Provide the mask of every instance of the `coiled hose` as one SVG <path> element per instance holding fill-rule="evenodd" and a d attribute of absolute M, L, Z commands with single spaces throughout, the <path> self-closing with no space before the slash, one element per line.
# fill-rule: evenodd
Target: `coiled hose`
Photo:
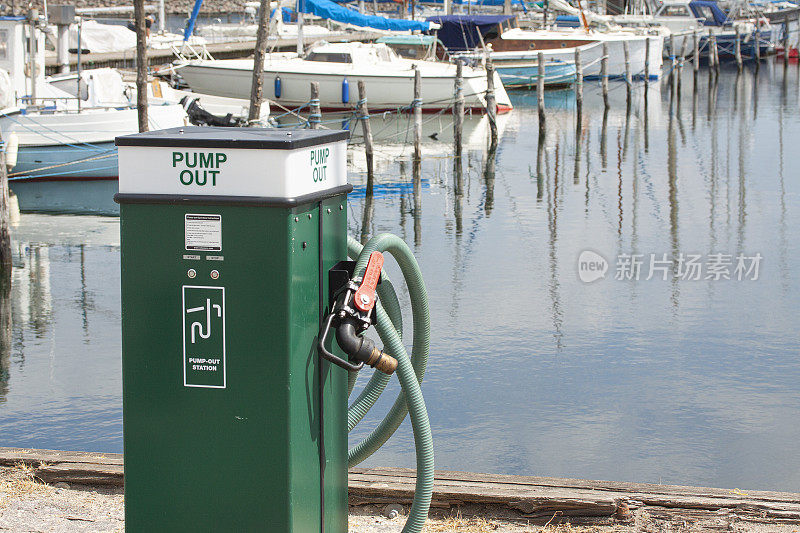
<path fill-rule="evenodd" d="M 399 265 L 410 294 L 413 319 L 413 346 L 410 358 L 402 342 L 402 315 L 400 305 L 393 286 L 384 272 L 378 293 L 376 329 L 384 345 L 384 351 L 398 360 L 397 373 L 402 389 L 390 411 L 377 427 L 348 453 L 349 466 L 355 466 L 370 456 L 389 439 L 409 412 L 412 424 L 416 450 L 417 473 L 414 499 L 402 533 L 420 533 L 428 516 L 434 479 L 434 455 L 430 424 L 420 386 L 426 369 L 430 340 L 430 318 L 426 290 L 418 263 L 404 241 L 395 235 L 380 234 L 370 239 L 364 246 L 352 238 L 348 238 L 348 255 L 356 260 L 355 276 L 363 275 L 371 253 L 375 251 L 391 254 Z M 373 406 L 389 382 L 390 376 L 376 370 L 367 385 L 348 409 L 348 431 L 352 430 Z M 358 374 L 349 372 L 348 393 L 353 390 Z"/>

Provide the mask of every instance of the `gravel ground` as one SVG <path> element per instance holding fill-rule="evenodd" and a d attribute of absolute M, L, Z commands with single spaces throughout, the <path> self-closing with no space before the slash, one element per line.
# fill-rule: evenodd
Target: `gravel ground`
<path fill-rule="evenodd" d="M 82 532 L 124 532 L 124 497 L 121 488 L 70 486 L 64 483 L 50 485 L 39 482 L 28 467 L 21 466 L 12 468 L 0 467 L 0 531 L 77 533 Z M 532 525 L 517 517 L 495 515 L 488 519 L 485 510 L 478 508 L 465 508 L 458 511 L 433 510 L 425 529 L 425 533 L 529 533 L 538 532 L 561 533 L 618 533 L 647 532 L 654 533 L 715 531 L 754 532 L 799 532 L 800 528 L 795 526 L 731 523 L 710 520 L 702 523 L 652 521 L 644 512 L 639 512 L 629 524 L 610 523 L 606 525 L 580 525 L 560 524 Z M 405 522 L 405 517 L 385 518 L 382 507 L 368 505 L 350 508 L 349 533 L 399 533 Z"/>

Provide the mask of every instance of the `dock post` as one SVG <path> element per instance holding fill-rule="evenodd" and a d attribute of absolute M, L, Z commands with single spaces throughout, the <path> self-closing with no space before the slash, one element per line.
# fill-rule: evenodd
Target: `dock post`
<path fill-rule="evenodd" d="M 680 93 L 681 84 L 682 80 L 682 74 L 684 67 L 685 63 L 687 40 L 687 36 L 683 34 L 683 37 L 680 50 L 680 54 L 678 60 L 678 73 L 677 84 L 678 92 Z"/>
<path fill-rule="evenodd" d="M 497 147 L 498 133 L 496 121 L 497 106 L 496 101 L 494 78 L 495 70 L 491 58 L 487 57 L 486 63 L 487 81 L 487 90 L 486 99 L 487 115 L 489 122 L 491 138 L 491 146 Z"/>
<path fill-rule="evenodd" d="M 422 155 L 421 150 L 422 123 L 421 92 L 421 74 L 419 69 L 415 67 L 414 90 L 414 99 L 412 103 L 414 120 L 414 156 L 415 160 L 421 160 Z"/>
<path fill-rule="evenodd" d="M 302 57 L 304 53 L 304 34 L 303 30 L 304 26 L 304 14 L 298 10 L 297 13 L 297 20 L 296 24 L 297 30 L 297 34 L 296 51 L 297 55 Z"/>
<path fill-rule="evenodd" d="M 627 41 L 623 41 L 623 47 L 625 66 L 625 73 L 626 95 L 627 106 L 630 107 L 632 84 L 631 71 L 630 58 L 629 45 Z"/>
<path fill-rule="evenodd" d="M 144 0 L 134 0 L 134 5 L 135 25 L 137 42 L 136 51 L 137 77 L 136 76 L 137 98 L 138 124 L 140 133 L 148 131 L 147 82 L 147 69 L 146 28 Z"/>
<path fill-rule="evenodd" d="M 82 27 L 83 17 L 77 17 L 77 42 L 76 81 L 77 94 L 81 94 L 81 82 L 82 60 Z M 77 97 L 77 109 L 79 113 L 81 110 L 81 99 Z"/>
<path fill-rule="evenodd" d="M 250 101 L 248 115 L 248 125 L 254 125 L 258 119 L 261 113 L 261 107 L 263 96 L 263 81 L 262 77 L 264 62 L 268 39 L 268 24 L 271 0 L 261 0 L 259 9 L 258 22 L 252 79 Z"/>
<path fill-rule="evenodd" d="M 583 72 L 581 60 L 581 52 L 579 47 L 576 47 L 575 52 L 576 80 L 576 98 L 577 112 L 579 119 L 582 114 L 583 98 Z"/>
<path fill-rule="evenodd" d="M 37 97 L 37 85 L 36 81 L 38 77 L 37 70 L 37 63 L 36 59 L 38 55 L 37 47 L 38 43 L 37 38 L 37 27 L 39 20 L 39 13 L 37 9 L 32 9 L 28 15 L 29 28 L 28 47 L 28 57 L 29 59 L 27 67 L 29 70 L 29 76 L 31 80 L 30 91 L 30 98 L 29 102 L 33 105 L 36 105 Z"/>
<path fill-rule="evenodd" d="M 679 60 L 679 64 L 681 73 L 685 64 L 686 54 L 687 40 L 688 40 L 686 35 L 683 35 L 680 51 Z"/>
<path fill-rule="evenodd" d="M 784 59 L 784 70 L 786 70 L 788 66 L 789 55 L 790 51 L 789 38 L 789 20 L 788 15 L 784 18 L 783 33 L 783 37 Z"/>
<path fill-rule="evenodd" d="M 363 81 L 359 79 L 358 83 L 359 101 L 358 103 L 359 119 L 361 123 L 365 146 L 365 151 L 367 167 L 367 176 L 368 180 L 367 187 L 371 193 L 374 176 L 373 175 L 373 152 L 372 137 L 365 85 Z"/>
<path fill-rule="evenodd" d="M 671 33 L 669 36 L 669 56 L 674 66 L 675 58 L 675 49 L 674 38 L 674 34 Z"/>
<path fill-rule="evenodd" d="M 645 94 L 646 98 L 646 93 L 649 86 L 650 68 L 650 52 L 651 44 L 649 35 L 646 39 L 645 48 L 645 57 L 644 72 Z"/>
<path fill-rule="evenodd" d="M 7 169 L 5 159 L 5 151 L 3 148 L 0 152 L 0 288 L 9 285 L 12 267 L 10 231 L 10 220 L 9 193 Z"/>
<path fill-rule="evenodd" d="M 737 26 L 735 29 L 735 59 L 738 70 L 741 71 L 743 66 L 741 52 L 741 36 L 739 27 Z"/>
<path fill-rule="evenodd" d="M 670 87 L 674 84 L 676 75 L 676 60 L 674 39 L 674 35 L 670 33 L 669 38 L 669 45 L 670 71 L 668 76 L 669 80 Z"/>
<path fill-rule="evenodd" d="M 760 49 L 760 44 L 761 36 L 760 31 L 757 27 L 754 33 L 754 57 L 756 61 L 756 68 L 758 69 L 760 65 L 761 58 Z"/>
<path fill-rule="evenodd" d="M 319 82 L 314 81 L 310 83 L 309 119 L 308 120 L 310 129 L 319 129 L 321 125 L 321 115 L 319 93 Z"/>
<path fill-rule="evenodd" d="M 463 63 L 457 60 L 456 67 L 456 74 L 454 92 L 454 96 L 455 100 L 454 105 L 454 138 L 456 157 L 460 158 L 462 146 L 462 138 L 464 114 L 463 76 Z"/>
<path fill-rule="evenodd" d="M 539 125 L 541 131 L 544 128 L 545 122 L 545 109 L 544 90 L 545 68 L 544 56 L 543 52 L 538 52 L 537 58 L 538 66 L 537 89 L 538 114 L 539 118 Z"/>
<path fill-rule="evenodd" d="M 697 30 L 693 30 L 693 71 L 696 78 L 699 69 L 699 63 L 700 57 L 699 46 L 699 42 Z"/>
<path fill-rule="evenodd" d="M 715 73 L 719 73 L 719 63 L 717 43 L 716 35 L 712 33 L 710 36 L 709 55 L 709 63 L 715 72 Z"/>
<path fill-rule="evenodd" d="M 603 55 L 601 59 L 601 82 L 602 92 L 604 103 L 605 108 L 608 109 L 609 107 L 608 90 L 609 90 L 608 83 L 608 45 L 604 41 L 603 46 Z"/>

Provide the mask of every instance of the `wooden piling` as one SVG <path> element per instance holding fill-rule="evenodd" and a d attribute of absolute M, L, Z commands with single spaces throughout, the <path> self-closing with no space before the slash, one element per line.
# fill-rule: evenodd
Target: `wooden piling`
<path fill-rule="evenodd" d="M 631 98 L 632 84 L 631 69 L 630 58 L 630 54 L 628 41 L 623 41 L 623 47 L 625 67 L 625 80 L 627 95 L 626 97 L 628 106 L 630 105 Z"/>
<path fill-rule="evenodd" d="M 319 82 L 313 81 L 315 82 L 310 82 L 310 87 L 309 116 L 308 121 L 310 129 L 319 129 L 321 125 L 321 113 L 319 95 Z"/>
<path fill-rule="evenodd" d="M 680 52 L 678 60 L 678 65 L 677 88 L 679 94 L 682 80 L 682 74 L 685 62 L 686 53 L 687 37 L 688 36 L 684 35 L 681 43 Z"/>
<path fill-rule="evenodd" d="M 370 189 L 374 179 L 373 170 L 373 142 L 370 124 L 365 85 L 363 81 L 359 79 L 358 84 L 359 101 L 358 103 L 359 119 L 361 123 L 365 146 L 365 151 L 367 168 L 368 186 Z"/>
<path fill-rule="evenodd" d="M 10 279 L 12 267 L 10 229 L 10 220 L 9 193 L 7 169 L 5 159 L 5 150 L 0 150 L 0 287 L 10 283 Z"/>
<path fill-rule="evenodd" d="M 583 72 L 581 58 L 581 52 L 579 47 L 576 47 L 575 52 L 576 80 L 576 97 L 577 113 L 580 117 L 582 113 L 583 99 Z"/>
<path fill-rule="evenodd" d="M 645 94 L 646 99 L 647 90 L 649 86 L 650 68 L 650 50 L 651 46 L 650 37 L 647 37 L 645 44 L 645 57 L 644 72 Z"/>
<path fill-rule="evenodd" d="M 697 30 L 693 30 L 693 70 L 696 76 L 699 70 L 700 53 L 699 48 L 699 42 Z"/>
<path fill-rule="evenodd" d="M 486 98 L 487 116 L 489 121 L 491 140 L 491 146 L 496 147 L 498 137 L 498 133 L 496 119 L 496 114 L 497 110 L 494 78 L 495 70 L 491 58 L 487 57 L 486 63 L 487 81 L 487 91 Z"/>
<path fill-rule="evenodd" d="M 670 33 L 669 38 L 669 55 L 670 63 L 669 82 L 671 88 L 675 82 L 676 74 L 676 60 L 674 39 L 674 35 Z"/>
<path fill-rule="evenodd" d="M 736 26 L 735 31 L 735 48 L 734 52 L 736 64 L 739 71 L 741 71 L 743 66 L 742 58 L 741 53 L 741 37 L 740 30 L 738 26 Z"/>
<path fill-rule="evenodd" d="M 679 62 L 680 69 L 682 72 L 685 62 L 686 56 L 687 36 L 683 34 L 683 38 L 682 40 L 680 49 Z"/>
<path fill-rule="evenodd" d="M 674 35 L 670 33 L 669 38 L 669 56 L 673 64 L 674 64 L 675 52 Z"/>
<path fill-rule="evenodd" d="M 271 0 L 261 0 L 259 9 L 258 24 L 254 54 L 254 63 L 252 75 L 251 91 L 248 118 L 249 125 L 255 125 L 261 113 L 261 107 L 263 96 L 263 81 L 262 77 L 264 62 L 268 40 L 268 24 Z"/>
<path fill-rule="evenodd" d="M 788 66 L 790 49 L 789 40 L 789 20 L 787 15 L 784 20 L 783 31 L 783 39 L 784 57 L 784 61 L 783 65 L 785 71 Z"/>
<path fill-rule="evenodd" d="M 413 108 L 414 126 L 414 156 L 416 160 L 421 160 L 422 155 L 421 150 L 422 123 L 421 92 L 421 74 L 418 68 L 415 67 L 414 90 L 414 99 L 412 103 Z"/>
<path fill-rule="evenodd" d="M 756 62 L 756 68 L 759 68 L 760 64 L 761 57 L 760 50 L 760 44 L 761 36 L 760 31 L 757 26 L 754 35 L 754 55 Z"/>
<path fill-rule="evenodd" d="M 136 76 L 137 98 L 138 125 L 140 132 L 145 132 L 149 130 L 148 121 L 147 92 L 147 54 L 145 10 L 144 0 L 134 0 L 134 12 L 136 36 L 137 40 L 136 53 L 137 77 Z"/>
<path fill-rule="evenodd" d="M 538 52 L 537 57 L 538 68 L 537 87 L 537 98 L 538 108 L 539 124 L 540 130 L 544 128 L 545 120 L 545 108 L 544 91 L 545 69 L 544 55 L 543 52 Z"/>
<path fill-rule="evenodd" d="M 710 36 L 710 40 L 709 59 L 713 64 L 713 68 L 716 74 L 720 69 L 719 60 L 718 45 L 716 35 L 712 33 Z"/>
<path fill-rule="evenodd" d="M 463 63 L 457 60 L 456 69 L 456 74 L 454 90 L 454 141 L 456 154 L 460 157 L 462 145 L 462 140 L 464 113 L 463 75 Z"/>
<path fill-rule="evenodd" d="M 601 82 L 602 92 L 604 103 L 605 109 L 609 108 L 608 88 L 608 44 L 604 41 L 602 46 L 603 55 L 601 59 Z"/>

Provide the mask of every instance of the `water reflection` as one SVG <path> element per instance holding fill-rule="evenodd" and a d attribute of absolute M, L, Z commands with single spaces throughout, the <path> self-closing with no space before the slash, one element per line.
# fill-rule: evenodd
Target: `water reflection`
<path fill-rule="evenodd" d="M 434 317 L 448 316 L 445 328 L 436 328 L 433 362 L 425 390 L 437 431 L 437 460 L 442 467 L 545 474 L 735 486 L 800 488 L 800 476 L 777 466 L 794 460 L 788 451 L 800 433 L 789 421 L 800 404 L 796 381 L 800 371 L 794 352 L 798 336 L 788 317 L 797 304 L 797 278 L 785 267 L 797 256 L 787 229 L 798 222 L 797 186 L 782 178 L 800 166 L 782 152 L 783 138 L 800 135 L 794 77 L 790 90 L 781 90 L 782 77 L 766 66 L 760 70 L 722 71 L 718 78 L 702 70 L 683 82 L 680 73 L 646 93 L 637 86 L 628 110 L 625 88 L 610 91 L 611 108 L 604 111 L 598 88 L 588 85 L 582 118 L 563 100 L 548 109 L 546 134 L 533 138 L 537 122 L 534 96 L 522 95 L 495 152 L 471 150 L 470 156 L 483 156 L 483 201 L 469 193 L 478 184 L 469 172 L 450 162 L 453 197 L 440 181 L 432 180 L 421 222 L 425 232 L 415 244 L 430 287 L 436 288 L 432 303 Z M 665 255 L 755 252 L 753 245 L 774 255 L 758 283 L 683 281 L 674 275 L 636 283 L 613 280 L 618 253 Z M 606 279 L 587 286 L 575 278 L 576 257 L 584 248 L 599 251 L 610 263 Z M 731 402 L 759 407 L 761 417 L 748 410 L 746 426 L 727 413 Z M 405 455 L 402 446 L 392 445 L 372 464 L 388 464 Z M 436 364 L 436 356 L 455 353 L 461 362 L 452 372 Z M 780 459 L 742 468 L 740 458 L 765 455 Z M 422 175 L 440 175 L 441 165 L 423 160 Z M 446 262 L 452 261 L 459 276 L 445 276 Z M 376 222 L 383 218 L 380 205 L 393 202 L 386 198 L 375 207 Z M 507 413 L 507 405 L 524 405 L 523 413 Z M 466 228 L 481 228 L 468 243 Z"/>
<path fill-rule="evenodd" d="M 12 311 L 11 288 L 10 278 L 0 277 L 0 405 L 4 402 L 9 389 L 10 369 L 10 358 L 12 347 Z"/>

